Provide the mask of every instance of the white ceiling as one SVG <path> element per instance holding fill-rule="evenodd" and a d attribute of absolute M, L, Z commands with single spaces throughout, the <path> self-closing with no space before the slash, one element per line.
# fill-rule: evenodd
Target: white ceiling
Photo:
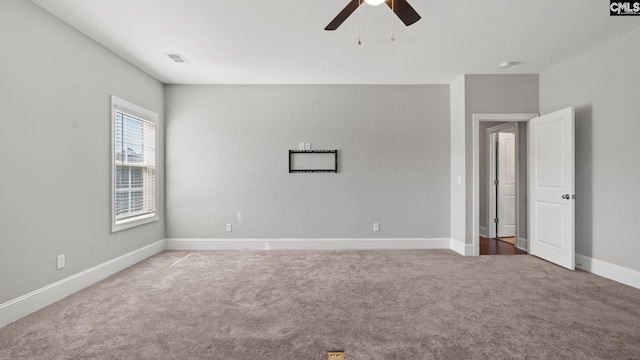
<path fill-rule="evenodd" d="M 31 0 L 164 83 L 177 84 L 445 84 L 461 74 L 537 73 L 640 26 L 640 19 L 633 17 L 610 17 L 607 0 L 408 0 L 423 19 L 408 28 L 384 5 L 373 7 L 365 4 L 336 31 L 324 31 L 325 27 L 350 0 Z M 190 64 L 175 64 L 165 53 L 182 53 Z M 497 66 L 503 61 L 514 61 L 522 63 L 504 71 Z M 357 45 L 359 28 L 363 45 Z M 391 43 L 392 28 L 397 40 Z"/>

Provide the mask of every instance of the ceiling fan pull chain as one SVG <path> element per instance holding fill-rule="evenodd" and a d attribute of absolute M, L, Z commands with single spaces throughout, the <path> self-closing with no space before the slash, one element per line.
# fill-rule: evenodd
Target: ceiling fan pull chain
<path fill-rule="evenodd" d="M 392 3 L 391 10 L 392 8 L 391 21 L 391 31 L 392 29 L 391 41 L 393 42 L 395 41 L 394 28 L 394 24 L 393 19 L 394 21 L 395 7 L 395 0 L 391 0 L 391 5 Z"/>
<path fill-rule="evenodd" d="M 358 45 L 361 45 L 361 8 L 362 2 L 359 0 L 358 5 Z"/>

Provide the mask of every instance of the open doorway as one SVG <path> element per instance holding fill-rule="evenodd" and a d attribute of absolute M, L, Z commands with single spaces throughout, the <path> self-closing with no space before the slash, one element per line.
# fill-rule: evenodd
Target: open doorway
<path fill-rule="evenodd" d="M 540 116 L 536 114 L 472 114 L 472 166 L 473 172 L 471 218 L 472 247 L 469 252 L 465 247 L 465 254 L 480 255 L 479 161 L 479 126 L 484 121 L 516 121 L 516 148 L 518 160 L 516 186 L 517 190 L 516 243 L 519 249 L 523 243 L 528 253 L 571 270 L 575 270 L 575 201 L 576 197 L 575 190 L 575 124 L 575 114 L 572 106 Z"/>
<path fill-rule="evenodd" d="M 474 255 L 489 254 L 528 254 L 527 241 L 527 198 L 526 194 L 527 168 L 527 121 L 538 114 L 473 114 L 473 151 L 474 191 L 473 218 L 474 242 L 473 247 Z M 504 148 L 512 147 L 515 151 L 509 155 L 504 153 L 505 161 L 510 156 L 514 161 L 511 166 L 512 175 L 504 174 L 503 184 L 510 184 L 511 188 L 499 189 L 499 183 L 500 155 L 499 151 L 500 147 L 495 148 L 495 142 L 500 140 L 500 133 L 511 134 L 503 136 Z M 499 204 L 501 191 L 509 195 L 502 197 L 503 205 Z M 498 237 L 508 238 L 509 242 L 500 240 Z M 499 230 L 500 221 L 504 226 Z M 503 164 L 503 169 L 509 165 Z M 495 180 L 499 180 L 497 186 Z M 514 202 L 509 203 L 507 199 Z"/>
<path fill-rule="evenodd" d="M 480 181 L 480 255 L 509 255 L 526 254 L 526 250 L 516 248 L 517 220 L 517 165 L 517 132 L 518 128 L 516 122 L 499 122 L 487 121 L 480 123 L 479 142 L 481 151 L 479 155 Z"/>
<path fill-rule="evenodd" d="M 480 179 L 485 179 L 485 184 L 480 185 L 480 204 L 481 208 L 480 223 L 480 255 L 508 255 L 527 254 L 526 249 L 518 249 L 517 244 L 517 238 L 518 214 L 517 210 L 518 198 L 517 186 L 518 174 L 518 127 L 516 122 L 481 122 L 480 127 L 480 136 L 484 136 L 484 147 L 481 140 L 480 148 L 485 150 L 484 159 L 479 159 L 480 167 Z"/>

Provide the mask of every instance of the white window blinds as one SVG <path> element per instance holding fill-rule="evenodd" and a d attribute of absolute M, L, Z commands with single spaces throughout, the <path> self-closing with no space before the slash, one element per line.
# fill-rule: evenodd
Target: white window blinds
<path fill-rule="evenodd" d="M 139 221 L 155 217 L 157 220 L 156 210 L 156 123 L 137 115 L 136 111 L 130 111 L 114 103 L 113 118 L 113 167 L 112 171 L 113 177 L 112 181 L 113 187 L 113 231 L 145 223 Z"/>

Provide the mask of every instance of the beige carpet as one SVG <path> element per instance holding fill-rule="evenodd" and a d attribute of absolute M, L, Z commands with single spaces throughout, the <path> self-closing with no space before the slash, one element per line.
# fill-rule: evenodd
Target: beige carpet
<path fill-rule="evenodd" d="M 0 329 L 0 359 L 296 359 L 326 359 L 327 350 L 345 350 L 347 360 L 390 359 L 640 359 L 640 291 L 584 272 L 572 272 L 527 255 L 463 257 L 447 250 L 431 251 L 355 251 L 333 252 L 308 251 L 164 252 L 29 316 Z M 188 258 L 170 267 L 190 253 Z"/>

